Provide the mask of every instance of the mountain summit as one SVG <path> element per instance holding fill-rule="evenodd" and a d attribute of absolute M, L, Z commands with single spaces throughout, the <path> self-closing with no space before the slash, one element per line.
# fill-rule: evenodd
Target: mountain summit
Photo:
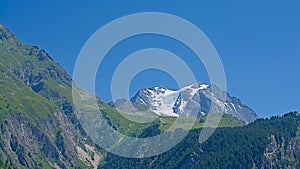
<path fill-rule="evenodd" d="M 131 102 L 147 107 L 155 113 L 161 116 L 200 116 L 210 113 L 208 112 L 217 113 L 222 113 L 231 114 L 239 119 L 244 121 L 248 123 L 252 122 L 258 118 L 255 112 L 250 108 L 241 102 L 238 98 L 230 96 L 230 94 L 226 92 L 220 90 L 217 86 L 213 85 L 202 84 L 198 82 L 182 88 L 176 91 L 172 90 L 162 87 L 154 87 L 152 88 L 139 90 L 137 94 L 132 98 L 131 97 Z"/>
<path fill-rule="evenodd" d="M 3 25 L 0 23 L 0 40 L 4 40 L 13 39 L 14 37 L 14 35 L 7 29 L 9 28 L 7 28 Z"/>

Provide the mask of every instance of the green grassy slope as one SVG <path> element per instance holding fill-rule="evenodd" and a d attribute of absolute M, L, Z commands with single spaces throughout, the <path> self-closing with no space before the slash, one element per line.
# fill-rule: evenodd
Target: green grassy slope
<path fill-rule="evenodd" d="M 71 85 L 72 81 L 70 77 L 63 68 L 53 61 L 51 57 L 43 50 L 41 50 L 37 47 L 24 44 L 17 39 L 7 28 L 0 24 L 0 161 L 2 161 L 0 168 L 6 166 L 10 166 L 14 168 L 52 168 L 56 166 L 62 168 L 66 167 L 71 168 L 75 168 L 77 163 L 82 164 L 76 151 L 76 146 L 82 147 L 86 144 L 92 145 L 78 130 L 78 124 L 75 119 L 73 112 L 67 113 L 69 111 L 64 107 L 62 103 L 66 103 L 71 104 Z M 83 162 L 86 166 L 90 165 L 89 162 Z M 57 135 L 58 132 L 62 134 Z"/>
<path fill-rule="evenodd" d="M 16 78 L 16 76 L 10 73 L 6 73 L 0 72 L 0 79 L 1 77 L 0 86 L 0 113 L 9 112 L 9 111 L 28 112 L 32 112 L 29 114 L 32 119 L 38 120 L 44 117 L 49 114 L 54 113 L 57 109 L 55 105 L 43 97 L 35 93 L 23 83 Z"/>

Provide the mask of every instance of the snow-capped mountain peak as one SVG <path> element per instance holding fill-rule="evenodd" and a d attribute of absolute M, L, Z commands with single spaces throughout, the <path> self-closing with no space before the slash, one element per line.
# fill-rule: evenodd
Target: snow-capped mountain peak
<path fill-rule="evenodd" d="M 235 116 L 239 119 L 243 120 L 248 123 L 253 121 L 258 118 L 258 117 L 253 110 L 242 103 L 238 98 L 232 97 L 226 92 L 222 91 L 214 85 L 208 85 L 197 82 L 190 85 L 182 88 L 178 90 L 172 90 L 162 87 L 154 87 L 152 88 L 139 90 L 139 91 L 132 99 L 131 97 L 131 102 L 142 105 L 147 107 L 155 113 L 161 116 L 201 116 L 210 112 L 226 113 L 231 114 Z"/>
<path fill-rule="evenodd" d="M 148 107 L 155 113 L 161 116 L 179 116 L 178 114 L 174 112 L 174 105 L 175 105 L 178 98 L 181 93 L 188 93 L 191 97 L 195 94 L 200 90 L 202 89 L 206 89 L 209 85 L 203 84 L 199 84 L 201 83 L 197 82 L 193 84 L 182 88 L 178 90 L 177 91 L 168 89 L 163 87 L 155 87 L 147 89 L 143 89 L 139 91 L 137 95 L 130 100 L 134 102 Z M 180 105 L 183 110 L 184 103 Z"/>

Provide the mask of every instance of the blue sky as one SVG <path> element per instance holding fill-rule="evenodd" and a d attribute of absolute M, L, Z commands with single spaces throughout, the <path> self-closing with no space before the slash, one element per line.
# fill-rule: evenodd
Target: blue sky
<path fill-rule="evenodd" d="M 43 48 L 71 74 L 77 57 L 81 48 L 89 37 L 99 28 L 113 20 L 126 15 L 139 12 L 163 12 L 179 16 L 191 22 L 200 28 L 212 42 L 218 52 L 224 66 L 227 79 L 227 87 L 229 92 L 240 99 L 256 111 L 262 117 L 281 114 L 289 111 L 300 110 L 300 71 L 299 67 L 300 59 L 300 2 L 296 0 L 278 1 L 243 1 L 239 0 L 217 1 L 180 0 L 162 1 L 157 0 L 149 1 L 142 0 L 102 1 L 93 2 L 79 1 L 35 1 L 31 0 L 23 1 L 8 0 L 6 1 L 0 0 L 0 22 L 7 26 L 18 38 L 27 43 Z M 190 66 L 193 71 L 199 72 L 196 76 L 198 81 L 209 82 L 207 75 L 202 63 L 192 58 L 193 53 L 183 45 L 171 39 L 152 35 L 147 35 L 131 38 L 121 42 L 108 53 L 102 67 L 98 70 L 97 81 L 97 94 L 105 101 L 110 101 L 110 82 L 113 71 L 121 60 L 134 51 L 145 48 L 154 47 L 165 49 L 177 54 Z M 133 95 L 138 89 L 159 85 L 176 89 L 175 80 L 165 73 L 155 70 L 149 70 L 139 74 L 132 82 L 129 93 Z"/>

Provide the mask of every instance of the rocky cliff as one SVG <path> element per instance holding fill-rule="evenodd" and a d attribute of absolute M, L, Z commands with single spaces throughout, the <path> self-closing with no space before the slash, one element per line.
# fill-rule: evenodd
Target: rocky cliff
<path fill-rule="evenodd" d="M 76 119 L 72 106 L 71 97 L 71 78 L 64 69 L 51 58 L 46 52 L 35 46 L 26 45 L 17 39 L 7 28 L 0 24 L 0 109 L 0 153 L 1 165 L 8 166 L 15 168 L 23 167 L 30 168 L 74 168 L 79 167 L 84 168 L 89 167 L 95 169 L 102 159 L 102 155 L 95 145 L 85 134 L 81 129 L 80 125 Z"/>

